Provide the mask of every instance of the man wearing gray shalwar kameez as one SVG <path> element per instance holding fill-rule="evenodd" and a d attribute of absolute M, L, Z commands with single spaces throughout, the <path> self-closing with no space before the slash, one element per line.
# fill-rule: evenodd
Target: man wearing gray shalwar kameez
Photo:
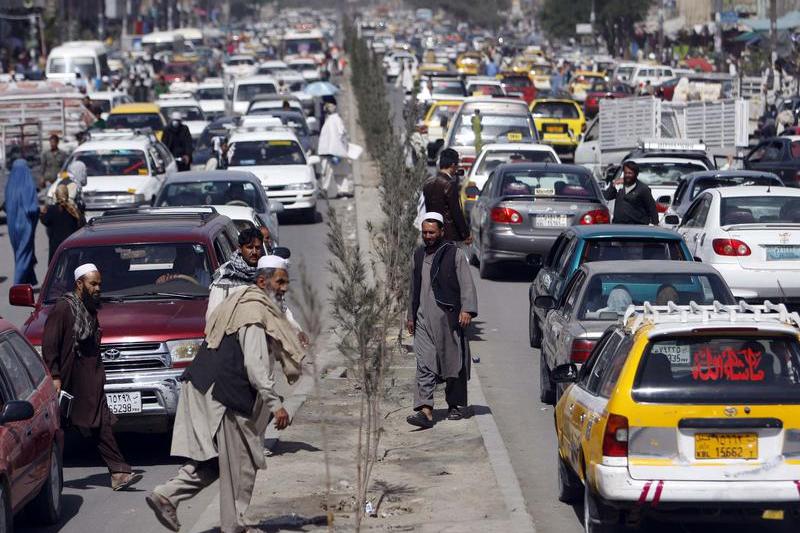
<path fill-rule="evenodd" d="M 445 394 L 448 407 L 448 419 L 457 420 L 463 418 L 463 408 L 467 406 L 467 383 L 470 372 L 469 345 L 465 335 L 465 329 L 477 314 L 477 296 L 466 259 L 453 242 L 444 240 L 443 219 L 442 214 L 429 212 L 424 215 L 421 227 L 424 244 L 415 251 L 412 267 L 412 277 L 410 306 L 407 319 L 408 332 L 414 335 L 414 349 L 417 361 L 415 400 L 414 407 L 415 413 L 406 419 L 411 424 L 425 429 L 433 426 L 433 404 L 435 387 L 439 383 L 446 383 Z"/>

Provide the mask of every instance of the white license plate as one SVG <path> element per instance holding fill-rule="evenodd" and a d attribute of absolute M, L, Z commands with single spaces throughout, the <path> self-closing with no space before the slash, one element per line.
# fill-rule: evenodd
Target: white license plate
<path fill-rule="evenodd" d="M 537 227 L 567 227 L 567 215 L 536 215 L 534 218 L 534 225 Z"/>
<path fill-rule="evenodd" d="M 800 246 L 786 245 L 788 246 L 767 246 L 766 249 L 767 261 L 796 260 L 800 259 Z"/>
<path fill-rule="evenodd" d="M 121 414 L 133 414 L 142 412 L 141 392 L 136 392 L 107 393 L 106 396 L 107 403 L 112 413 L 116 415 Z"/>

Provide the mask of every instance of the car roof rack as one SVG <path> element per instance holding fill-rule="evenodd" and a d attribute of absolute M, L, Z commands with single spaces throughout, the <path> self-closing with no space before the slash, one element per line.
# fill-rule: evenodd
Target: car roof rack
<path fill-rule="evenodd" d="M 118 209 L 106 211 L 100 216 L 93 217 L 88 221 L 88 225 L 93 226 L 98 224 L 119 222 L 126 221 L 151 220 L 154 216 L 171 218 L 188 219 L 198 219 L 204 222 L 218 215 L 216 208 L 212 206 L 184 207 L 146 207 Z"/>
<path fill-rule="evenodd" d="M 789 312 L 783 303 L 776 303 L 766 300 L 760 305 L 755 305 L 742 301 L 735 305 L 725 305 L 716 300 L 710 305 L 701 305 L 693 301 L 686 305 L 678 305 L 673 302 L 669 302 L 662 306 L 653 305 L 647 302 L 640 306 L 629 306 L 624 314 L 622 323 L 629 332 L 634 333 L 646 325 L 694 323 L 724 322 L 740 325 L 745 323 L 776 322 L 800 329 L 800 315 L 796 312 Z"/>

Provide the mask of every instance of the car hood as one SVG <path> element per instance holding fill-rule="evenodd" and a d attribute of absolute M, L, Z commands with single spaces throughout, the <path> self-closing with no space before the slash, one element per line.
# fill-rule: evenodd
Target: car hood
<path fill-rule="evenodd" d="M 151 184 L 156 178 L 152 176 L 147 175 L 145 176 L 95 176 L 87 178 L 87 183 L 82 189 L 84 193 L 103 192 L 131 192 L 132 189 L 137 192 Z"/>
<path fill-rule="evenodd" d="M 198 103 L 200 107 L 204 113 L 211 112 L 217 112 L 225 110 L 225 100 L 203 100 Z"/>
<path fill-rule="evenodd" d="M 275 165 L 239 167 L 233 166 L 228 167 L 228 170 L 240 170 L 253 173 L 259 178 L 264 186 L 279 186 L 314 181 L 313 169 L 307 165 L 299 165 Z"/>
<path fill-rule="evenodd" d="M 99 312 L 99 321 L 103 332 L 102 343 L 155 341 L 162 341 L 176 339 L 201 338 L 204 334 L 205 316 L 208 303 L 207 297 L 193 300 L 143 300 L 123 302 L 105 302 Z M 40 345 L 45 322 L 55 304 L 49 304 L 35 311 L 26 323 L 24 330 L 26 337 L 35 345 Z"/>

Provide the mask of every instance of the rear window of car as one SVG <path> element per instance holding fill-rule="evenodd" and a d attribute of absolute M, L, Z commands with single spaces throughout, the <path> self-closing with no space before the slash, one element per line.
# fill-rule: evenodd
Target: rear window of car
<path fill-rule="evenodd" d="M 597 199 L 596 187 L 592 184 L 593 177 L 587 174 L 550 171 L 546 170 L 513 170 L 513 165 L 511 170 L 505 171 L 502 175 L 499 192 L 500 196 L 533 196 L 538 198 L 591 199 Z"/>
<path fill-rule="evenodd" d="M 149 128 L 155 131 L 164 129 L 164 123 L 162 117 L 157 113 L 121 113 L 117 114 L 111 113 L 106 121 L 107 128 L 112 129 L 142 129 Z"/>
<path fill-rule="evenodd" d="M 778 223 L 800 223 L 800 197 L 771 196 L 761 196 L 726 198 L 722 199 L 720 213 L 720 225 Z"/>
<path fill-rule="evenodd" d="M 501 164 L 506 163 L 532 163 L 536 162 L 553 163 L 559 163 L 550 151 L 542 150 L 506 150 L 508 151 L 493 150 L 485 155 L 475 173 L 484 174 L 488 174 Z"/>
<path fill-rule="evenodd" d="M 611 273 L 593 275 L 585 290 L 579 316 L 580 320 L 614 320 L 614 316 L 622 316 L 630 305 L 642 306 L 646 301 L 656 305 L 665 305 L 670 301 L 680 305 L 687 305 L 692 301 L 704 305 L 710 305 L 716 300 L 726 304 L 734 304 L 733 299 L 723 280 L 717 274 L 661 273 L 645 272 L 643 273 Z"/>
<path fill-rule="evenodd" d="M 709 189 L 733 186 L 782 186 L 780 182 L 775 178 L 766 176 L 726 176 L 722 177 L 705 178 L 696 181 L 692 189 L 691 199 L 695 198 L 704 191 Z"/>
<path fill-rule="evenodd" d="M 481 139 L 484 144 L 494 142 L 533 142 L 535 134 L 534 126 L 527 115 L 490 115 L 481 113 L 480 126 Z M 472 115 L 465 115 L 462 110 L 458 117 L 454 130 L 454 146 L 472 146 L 475 141 L 475 131 L 472 125 Z"/>
<path fill-rule="evenodd" d="M 579 118 L 579 112 L 576 106 L 570 103 L 564 102 L 543 102 L 535 104 L 532 110 L 532 114 L 536 117 L 547 118 L 575 119 Z"/>
<path fill-rule="evenodd" d="M 658 240 L 654 239 L 640 240 L 631 239 L 617 240 L 604 239 L 602 240 L 587 240 L 584 250 L 581 263 L 618 260 L 669 260 L 688 261 L 692 259 L 686 255 L 678 240 Z"/>
<path fill-rule="evenodd" d="M 703 334 L 699 335 L 659 338 L 652 341 L 641 360 L 632 392 L 633 399 L 638 402 L 671 403 L 729 404 L 734 403 L 800 403 L 800 347 L 795 337 L 770 335 L 737 336 Z"/>

